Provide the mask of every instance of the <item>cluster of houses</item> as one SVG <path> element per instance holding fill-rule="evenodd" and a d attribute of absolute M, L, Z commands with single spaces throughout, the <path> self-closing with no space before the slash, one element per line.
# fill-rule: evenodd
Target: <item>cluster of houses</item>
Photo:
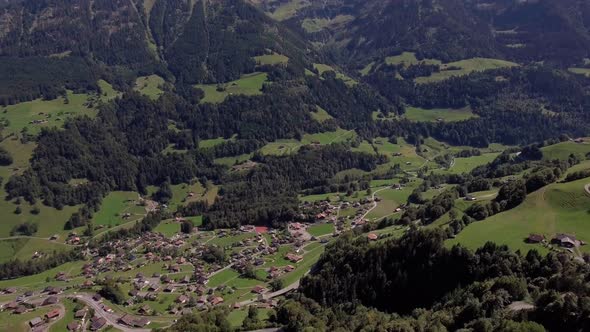
<path fill-rule="evenodd" d="M 570 249 L 578 247 L 586 243 L 577 239 L 574 235 L 566 234 L 559 233 L 554 236 L 549 243 L 557 245 L 564 248 Z M 531 243 L 547 243 L 547 240 L 545 236 L 541 234 L 531 234 L 527 237 L 526 242 Z"/>

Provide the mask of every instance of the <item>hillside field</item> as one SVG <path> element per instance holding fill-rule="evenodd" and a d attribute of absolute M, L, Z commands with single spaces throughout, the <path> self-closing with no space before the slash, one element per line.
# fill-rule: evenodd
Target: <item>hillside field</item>
<path fill-rule="evenodd" d="M 466 120 L 472 118 L 479 117 L 468 107 L 458 109 L 442 108 L 430 109 L 426 109 L 415 107 L 407 107 L 404 116 L 408 119 L 412 121 L 421 122 L 433 122 L 441 120 L 442 121 L 449 122 Z"/>
<path fill-rule="evenodd" d="M 218 91 L 218 84 L 201 84 L 194 86 L 205 92 L 205 97 L 200 101 L 203 103 L 209 102 L 210 103 L 220 103 L 226 98 L 231 95 L 258 95 L 262 93 L 261 90 L 264 84 L 267 80 L 267 74 L 265 73 L 255 72 L 255 73 L 243 75 L 240 79 L 219 85 L 222 89 L 222 91 Z"/>
<path fill-rule="evenodd" d="M 575 235 L 579 239 L 586 242 L 590 241 L 590 195 L 584 192 L 584 185 L 590 183 L 590 179 L 586 178 L 568 183 L 555 183 L 541 189 L 527 196 L 525 202 L 513 209 L 471 224 L 458 234 L 456 238 L 448 241 L 449 246 L 458 243 L 472 249 L 482 246 L 485 242 L 490 241 L 508 245 L 514 250 L 518 249 L 524 252 L 534 248 L 542 252 L 547 252 L 547 249 L 539 245 L 526 244 L 523 240 L 531 233 L 543 234 L 549 239 L 557 233 L 566 233 Z M 582 246 L 579 250 L 590 253 L 590 247 Z"/>

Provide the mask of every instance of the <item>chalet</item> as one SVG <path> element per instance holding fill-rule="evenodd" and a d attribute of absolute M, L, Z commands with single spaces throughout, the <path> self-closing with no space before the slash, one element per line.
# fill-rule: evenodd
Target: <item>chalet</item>
<path fill-rule="evenodd" d="M 8 310 L 12 310 L 16 309 L 19 305 L 15 300 L 4 305 L 3 309 Z"/>
<path fill-rule="evenodd" d="M 149 319 L 145 317 L 141 317 L 141 318 L 135 320 L 133 324 L 135 324 L 132 326 L 142 328 L 150 324 L 151 323 Z"/>
<path fill-rule="evenodd" d="M 43 324 L 43 320 L 40 317 L 36 317 L 29 321 L 29 326 L 32 328 L 40 325 Z"/>
<path fill-rule="evenodd" d="M 147 314 L 151 313 L 151 308 L 146 304 L 145 304 L 139 308 L 138 312 L 141 314 L 147 315 Z"/>
<path fill-rule="evenodd" d="M 128 298 L 130 299 L 125 300 L 124 305 L 126 306 L 130 306 L 134 304 L 134 300 L 132 298 Z"/>
<path fill-rule="evenodd" d="M 202 285 L 198 285 L 200 286 L 197 286 L 195 291 L 197 294 L 202 295 L 206 293 L 207 289 L 207 288 Z"/>
<path fill-rule="evenodd" d="M 57 296 L 49 296 L 43 301 L 42 305 L 53 305 L 58 303 L 58 299 Z"/>
<path fill-rule="evenodd" d="M 47 286 L 46 290 L 48 294 L 53 295 L 60 294 L 62 291 L 62 289 L 58 287 L 50 287 L 52 286 L 48 287 Z"/>
<path fill-rule="evenodd" d="M 107 321 L 104 317 L 98 317 L 96 316 L 91 319 L 90 331 L 96 331 L 102 328 L 106 325 Z"/>
<path fill-rule="evenodd" d="M 256 286 L 252 289 L 252 292 L 258 294 L 262 294 L 266 292 L 268 290 L 262 286 L 258 285 Z"/>
<path fill-rule="evenodd" d="M 190 281 L 190 276 L 186 275 L 187 276 L 184 276 L 181 280 L 182 283 L 189 283 Z"/>
<path fill-rule="evenodd" d="M 223 303 L 224 301 L 222 297 L 213 297 L 210 302 L 211 302 L 211 304 L 215 306 L 216 305 Z"/>
<path fill-rule="evenodd" d="M 83 287 L 88 288 L 88 287 L 92 287 L 94 284 L 94 282 L 90 280 L 85 280 L 83 284 Z"/>
<path fill-rule="evenodd" d="M 372 241 L 376 241 L 379 237 L 376 233 L 369 233 L 367 236 L 368 239 Z"/>
<path fill-rule="evenodd" d="M 66 327 L 68 331 L 77 331 L 79 330 L 81 326 L 80 322 L 76 321 L 75 321 L 68 323 Z"/>
<path fill-rule="evenodd" d="M 131 296 L 135 297 L 140 292 L 136 289 L 131 289 L 128 294 Z"/>
<path fill-rule="evenodd" d="M 183 304 L 189 301 L 189 297 L 185 295 L 180 295 L 180 297 L 179 295 L 175 301 L 176 303 Z"/>
<path fill-rule="evenodd" d="M 160 286 L 156 284 L 153 283 L 148 286 L 148 291 L 155 292 L 159 290 L 160 288 Z"/>
<path fill-rule="evenodd" d="M 565 234 L 558 234 L 552 239 L 552 243 L 557 244 L 563 247 L 567 248 L 571 248 L 576 247 L 580 245 L 580 241 L 579 241 L 574 237 L 576 236 Z"/>
<path fill-rule="evenodd" d="M 127 314 L 126 314 L 120 318 L 119 321 L 120 322 L 125 325 L 132 327 L 134 326 L 134 323 L 135 319 L 131 316 Z"/>
<path fill-rule="evenodd" d="M 7 294 L 13 294 L 17 292 L 17 289 L 13 287 L 9 288 L 4 289 L 4 293 Z"/>
<path fill-rule="evenodd" d="M 476 201 L 476 198 L 474 196 L 470 195 L 466 195 L 464 199 L 466 200 L 464 201 Z"/>
<path fill-rule="evenodd" d="M 197 303 L 199 303 L 203 304 L 207 303 L 207 297 L 203 295 L 204 296 L 199 297 L 197 301 Z"/>
<path fill-rule="evenodd" d="M 292 272 L 295 268 L 295 267 L 291 265 L 288 265 L 284 268 L 286 272 Z"/>
<path fill-rule="evenodd" d="M 77 319 L 83 319 L 85 317 L 88 310 L 86 307 L 75 312 L 74 317 Z"/>
<path fill-rule="evenodd" d="M 527 237 L 527 241 L 525 242 L 532 243 L 540 243 L 544 241 L 545 239 L 544 235 L 538 234 L 531 234 Z"/>
<path fill-rule="evenodd" d="M 45 314 L 45 317 L 48 319 L 52 319 L 58 317 L 60 314 L 60 309 L 55 309 Z"/>
<path fill-rule="evenodd" d="M 285 257 L 285 258 L 293 263 L 297 263 L 303 260 L 303 256 L 294 254 L 292 253 L 288 253 Z"/>
<path fill-rule="evenodd" d="M 208 278 L 206 276 L 202 275 L 200 275 L 197 279 L 197 283 L 201 284 L 202 285 L 206 284 L 208 282 Z"/>
<path fill-rule="evenodd" d="M 173 285 L 169 285 L 162 291 L 170 293 L 175 291 L 175 287 Z"/>
<path fill-rule="evenodd" d="M 19 305 L 13 312 L 15 314 L 22 314 L 26 312 L 27 312 L 27 308 L 23 305 Z"/>

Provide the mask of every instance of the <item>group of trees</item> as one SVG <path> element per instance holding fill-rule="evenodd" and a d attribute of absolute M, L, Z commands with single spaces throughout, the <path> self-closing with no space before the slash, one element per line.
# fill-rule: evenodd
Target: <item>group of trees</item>
<path fill-rule="evenodd" d="M 374 312 L 380 319 L 375 320 L 382 330 L 409 331 L 418 326 L 450 330 L 469 328 L 479 331 L 534 331 L 585 330 L 590 322 L 583 313 L 590 310 L 587 303 L 590 293 L 583 289 L 583 281 L 590 272 L 585 265 L 564 254 L 553 254 L 543 257 L 533 250 L 524 257 L 504 247 L 489 243 L 474 252 L 456 246 L 450 249 L 444 247 L 445 234 L 442 230 L 428 231 L 411 230 L 400 239 L 387 240 L 373 245 L 364 238 L 343 237 L 329 247 L 311 274 L 302 280 L 301 291 L 305 296 L 314 300 L 317 304 L 304 299 L 286 302 L 277 310 L 277 319 L 295 331 L 303 329 L 303 325 L 330 328 L 344 321 L 322 318 L 339 315 L 351 320 L 361 320 L 367 310 Z M 500 315 L 511 302 L 532 298 L 535 306 L 527 315 Z M 315 319 L 305 320 L 307 312 L 315 312 Z M 403 316 L 385 314 L 384 312 L 393 312 Z M 323 311 L 329 315 L 316 314 Z M 514 326 L 508 330 L 501 327 Z M 360 304 L 374 309 L 365 309 Z M 301 317 L 300 322 L 292 317 Z"/>

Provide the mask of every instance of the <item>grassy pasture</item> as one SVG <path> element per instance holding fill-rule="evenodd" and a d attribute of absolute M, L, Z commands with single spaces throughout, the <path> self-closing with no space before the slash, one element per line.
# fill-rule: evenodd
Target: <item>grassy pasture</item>
<path fill-rule="evenodd" d="M 301 25 L 304 30 L 309 33 L 318 32 L 323 30 L 327 28 L 336 27 L 347 23 L 354 19 L 354 17 L 350 15 L 338 15 L 333 18 L 308 18 L 304 19 Z"/>
<path fill-rule="evenodd" d="M 139 195 L 134 192 L 115 191 L 110 193 L 104 198 L 100 209 L 93 215 L 93 221 L 95 225 L 104 225 L 110 227 L 117 226 L 131 221 L 140 219 L 145 213 L 145 209 L 141 206 L 137 206 L 136 203 L 138 201 Z M 127 220 L 122 218 L 124 213 L 131 213 L 131 217 Z"/>
<path fill-rule="evenodd" d="M 176 234 L 181 232 L 180 231 L 180 226 L 181 224 L 172 220 L 165 220 L 160 223 L 155 229 L 154 227 L 154 232 L 158 232 L 163 234 L 167 237 L 171 237 Z"/>
<path fill-rule="evenodd" d="M 67 91 L 68 100 L 67 101 L 62 97 L 52 100 L 48 100 L 36 99 L 32 101 L 15 104 L 4 107 L 0 107 L 0 121 L 8 120 L 9 124 L 4 131 L 5 136 L 6 134 L 20 132 L 23 128 L 27 128 L 28 132 L 34 134 L 39 132 L 41 128 L 54 126 L 61 127 L 65 119 L 77 116 L 87 115 L 92 117 L 96 115 L 96 111 L 86 105 L 89 98 L 89 94 L 76 94 L 71 91 Z M 47 121 L 42 123 L 33 124 L 32 121 Z"/>
<path fill-rule="evenodd" d="M 473 113 L 470 107 L 466 107 L 459 109 L 442 108 L 432 109 L 426 109 L 415 107 L 407 107 L 406 111 L 404 116 L 408 119 L 412 121 L 421 122 L 434 122 L 440 119 L 445 122 L 450 122 L 466 120 L 472 118 L 479 117 Z"/>
<path fill-rule="evenodd" d="M 205 92 L 205 97 L 200 101 L 203 103 L 207 102 L 212 103 L 220 103 L 226 98 L 231 95 L 257 95 L 262 94 L 261 90 L 264 84 L 267 80 L 267 74 L 265 73 L 255 72 L 255 73 L 243 75 L 240 79 L 223 84 L 223 91 L 218 91 L 218 84 L 199 84 L 194 87 L 201 89 Z"/>
<path fill-rule="evenodd" d="M 146 76 L 138 77 L 135 82 L 134 90 L 135 90 L 153 99 L 158 99 L 164 92 L 160 87 L 165 83 L 164 79 L 157 75 Z"/>
<path fill-rule="evenodd" d="M 590 68 L 586 68 L 570 67 L 572 68 L 568 68 L 568 71 L 572 73 L 577 74 L 583 75 L 589 77 L 590 77 Z"/>
<path fill-rule="evenodd" d="M 318 71 L 319 75 L 321 75 L 325 72 L 329 72 L 331 71 L 336 73 L 336 78 L 337 78 L 343 81 L 348 85 L 354 85 L 359 83 L 355 81 L 355 80 L 339 71 L 328 65 L 324 64 L 322 64 L 314 63 L 313 65 L 314 69 Z"/>
<path fill-rule="evenodd" d="M 226 142 L 234 140 L 234 138 L 230 138 L 228 139 L 221 137 L 217 138 L 204 140 L 199 141 L 199 148 L 210 148 L 221 144 Z"/>
<path fill-rule="evenodd" d="M 237 163 L 239 163 L 243 162 L 252 158 L 252 154 L 243 154 L 241 155 L 228 157 L 218 158 L 213 161 L 217 164 L 224 165 L 230 167 Z"/>
<path fill-rule="evenodd" d="M 4 240 L 0 241 L 0 263 L 6 262 L 14 259 L 18 259 L 22 261 L 30 260 L 35 252 L 40 252 L 46 254 L 51 254 L 54 252 L 66 251 L 70 249 L 68 245 L 61 243 L 50 241 L 46 239 L 34 238 L 16 238 L 14 239 Z"/>
<path fill-rule="evenodd" d="M 500 153 L 486 153 L 479 156 L 475 156 L 464 158 L 455 158 L 454 164 L 448 169 L 439 169 L 433 171 L 436 173 L 454 174 L 469 173 L 474 169 L 479 166 L 484 165 L 494 160 Z"/>
<path fill-rule="evenodd" d="M 375 64 L 374 60 L 373 62 L 372 62 L 368 64 L 362 69 L 358 72 L 363 76 L 364 76 L 368 75 L 373 68 Z"/>
<path fill-rule="evenodd" d="M 310 113 L 313 119 L 317 121 L 318 122 L 323 122 L 325 121 L 333 118 L 327 111 L 322 108 L 318 106 L 316 106 L 316 110 L 315 112 L 313 111 Z"/>
<path fill-rule="evenodd" d="M 334 232 L 334 225 L 331 223 L 319 223 L 321 224 L 316 224 L 311 226 L 307 228 L 308 233 L 315 237 L 331 234 Z"/>
<path fill-rule="evenodd" d="M 589 178 L 567 183 L 560 183 L 552 184 L 528 195 L 524 203 L 513 209 L 472 224 L 467 227 L 454 239 L 447 241 L 449 245 L 460 243 L 470 248 L 476 248 L 482 245 L 487 241 L 494 241 L 500 244 L 509 245 L 513 250 L 520 249 L 523 253 L 533 248 L 543 252 L 548 252 L 545 248 L 539 245 L 525 244 L 524 239 L 531 233 L 538 233 L 550 238 L 557 233 L 562 233 L 574 234 L 580 239 L 587 242 L 590 238 L 590 224 L 588 224 L 589 216 L 590 196 L 584 192 L 584 185 L 590 182 Z M 579 250 L 590 253 L 590 247 L 582 246 Z"/>
<path fill-rule="evenodd" d="M 426 59 L 418 60 L 413 52 L 404 52 L 399 55 L 386 57 L 385 60 L 386 64 L 391 65 L 398 65 L 402 64 L 406 67 L 413 65 L 421 64 L 434 65 L 440 65 L 443 63 L 439 60 L 433 59 Z"/>
<path fill-rule="evenodd" d="M 345 142 L 355 137 L 356 133 L 354 131 L 350 131 L 339 129 L 332 132 L 327 132 L 312 134 L 305 134 L 301 141 L 293 139 L 282 139 L 267 144 L 260 149 L 260 153 L 271 155 L 286 155 L 296 153 L 303 145 L 314 144 L 326 145 L 334 143 Z"/>
<path fill-rule="evenodd" d="M 100 98 L 103 102 L 107 102 L 113 99 L 121 94 L 121 93 L 115 90 L 112 86 L 112 85 L 102 79 L 98 81 L 99 88 L 100 86 L 101 94 Z"/>
<path fill-rule="evenodd" d="M 54 309 L 58 306 L 43 306 L 45 307 L 40 307 L 30 312 L 18 315 L 19 314 L 13 314 L 10 310 L 0 312 L 0 331 L 11 332 L 26 332 L 30 331 L 30 326 L 29 328 L 28 322 L 32 319 L 36 317 L 43 317 L 45 314 Z"/>
<path fill-rule="evenodd" d="M 471 73 L 475 71 L 483 71 L 493 69 L 518 66 L 518 64 L 504 60 L 485 58 L 471 58 L 441 65 L 440 72 L 433 73 L 431 76 L 425 77 L 419 77 L 414 80 L 418 83 L 429 83 L 444 80 L 454 76 L 463 76 Z M 450 70 L 451 67 L 457 67 L 461 69 Z"/>
<path fill-rule="evenodd" d="M 590 142 L 581 143 L 577 143 L 570 141 L 565 141 L 552 145 L 541 148 L 541 150 L 543 153 L 543 158 L 547 160 L 560 159 L 564 160 L 568 158 L 571 153 L 576 154 L 582 156 L 582 157 L 589 153 L 590 153 Z"/>
<path fill-rule="evenodd" d="M 285 64 L 289 61 L 288 57 L 281 54 L 275 53 L 271 54 L 268 54 L 259 56 L 255 56 L 254 59 L 258 65 L 272 65 Z"/>
<path fill-rule="evenodd" d="M 286 20 L 294 16 L 297 12 L 299 10 L 310 5 L 310 0 L 287 0 L 289 1 L 282 2 L 274 11 L 268 14 L 274 19 L 281 21 Z"/>

